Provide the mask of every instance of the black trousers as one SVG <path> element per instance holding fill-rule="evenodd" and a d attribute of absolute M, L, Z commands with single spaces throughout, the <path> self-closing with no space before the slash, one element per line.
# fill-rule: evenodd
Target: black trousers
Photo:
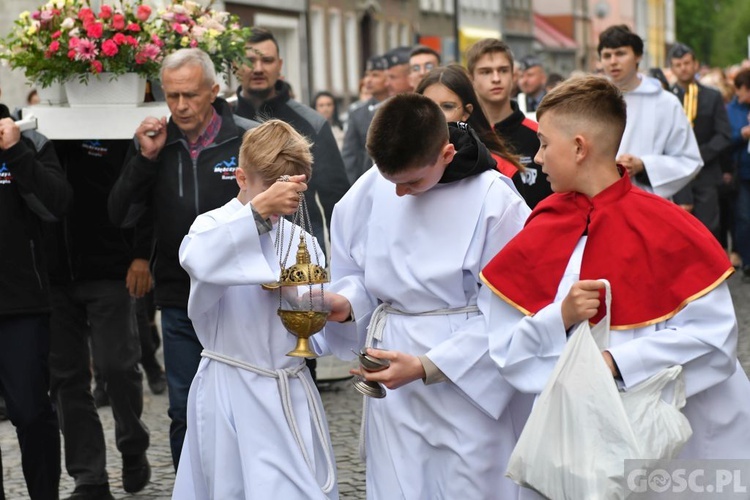
<path fill-rule="evenodd" d="M 0 389 L 5 398 L 8 416 L 16 429 L 22 457 L 22 467 L 30 498 L 34 500 L 58 499 L 60 471 L 60 437 L 56 414 L 49 397 L 49 380 L 48 357 L 50 343 L 49 317 L 45 315 L 0 316 Z"/>
<path fill-rule="evenodd" d="M 136 325 L 134 301 L 128 294 L 124 281 L 81 281 L 62 287 L 52 287 L 51 343 L 50 362 L 52 397 L 57 401 L 60 425 L 65 441 L 66 470 L 75 480 L 76 485 L 107 484 L 106 451 L 103 432 L 91 391 L 91 374 L 90 360 L 92 356 L 96 368 L 103 378 L 115 421 L 115 435 L 117 448 L 122 454 L 133 455 L 145 453 L 149 445 L 149 431 L 141 419 L 143 404 L 142 374 L 138 366 L 140 355 L 140 343 Z M 93 356 L 89 348 L 89 334 Z"/>

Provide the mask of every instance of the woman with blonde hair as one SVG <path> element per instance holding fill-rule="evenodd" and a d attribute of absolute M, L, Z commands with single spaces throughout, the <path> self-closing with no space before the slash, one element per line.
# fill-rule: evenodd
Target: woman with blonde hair
<path fill-rule="evenodd" d="M 172 498 L 199 499 L 338 498 L 333 453 L 321 400 L 303 359 L 285 355 L 294 348 L 296 338 L 285 330 L 277 314 L 279 295 L 261 288 L 262 284 L 279 280 L 279 260 L 273 244 L 279 230 L 287 241 L 299 242 L 301 229 L 282 217 L 294 213 L 311 175 L 312 156 L 309 142 L 284 121 L 271 120 L 246 132 L 240 149 L 239 164 L 235 174 L 240 193 L 222 207 L 198 216 L 180 247 L 180 262 L 192 279 L 187 311 L 205 351 L 190 390 L 188 401 L 188 427 Z M 310 251 L 317 249 L 319 262 L 325 262 L 312 235 L 302 233 Z"/>

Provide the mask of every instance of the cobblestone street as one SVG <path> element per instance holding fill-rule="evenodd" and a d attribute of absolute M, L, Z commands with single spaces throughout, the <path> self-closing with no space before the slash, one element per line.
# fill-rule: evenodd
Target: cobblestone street
<path fill-rule="evenodd" d="M 113 496 L 118 499 L 141 500 L 170 499 L 174 477 L 168 441 L 167 395 L 153 396 L 145 386 L 144 419 L 151 431 L 151 446 L 147 454 L 152 466 L 152 481 L 143 491 L 136 495 L 127 494 L 122 489 L 120 479 L 120 457 L 114 445 L 114 425 L 110 408 L 105 406 L 99 412 L 105 430 L 108 447 L 108 468 Z M 332 383 L 322 388 L 322 396 L 327 414 L 337 461 L 339 478 L 339 489 L 342 499 L 364 499 L 364 465 L 358 457 L 358 442 L 361 408 L 361 396 L 354 390 L 348 381 Z M 28 499 L 20 465 L 20 455 L 13 426 L 6 421 L 0 424 L 0 446 L 2 446 L 6 497 L 10 500 Z M 740 276 L 735 275 L 729 280 L 740 327 L 739 356 L 746 370 L 750 370 L 750 284 L 742 284 Z M 63 467 L 61 482 L 61 498 L 65 498 L 74 488 L 73 482 Z"/>

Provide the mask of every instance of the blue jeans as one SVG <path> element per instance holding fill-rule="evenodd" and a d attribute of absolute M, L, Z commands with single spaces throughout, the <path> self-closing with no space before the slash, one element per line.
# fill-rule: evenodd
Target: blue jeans
<path fill-rule="evenodd" d="M 169 398 L 169 408 L 168 413 L 171 420 L 170 429 L 170 445 L 175 471 L 178 466 L 183 443 L 187 427 L 187 403 L 190 386 L 195 375 L 201 359 L 202 345 L 198 339 L 186 309 L 174 307 L 162 307 L 161 314 L 164 359 Z"/>
<path fill-rule="evenodd" d="M 750 264 L 750 180 L 743 179 L 739 181 L 736 205 L 735 232 L 737 240 L 735 244 L 735 248 L 742 258 L 743 266 L 747 269 Z"/>

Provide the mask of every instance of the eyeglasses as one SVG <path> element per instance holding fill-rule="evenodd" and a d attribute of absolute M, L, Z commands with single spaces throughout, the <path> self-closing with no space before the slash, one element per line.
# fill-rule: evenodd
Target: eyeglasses
<path fill-rule="evenodd" d="M 416 64 L 415 64 L 411 66 L 411 71 L 414 72 L 420 72 L 423 68 L 426 73 L 432 70 L 436 67 L 435 64 L 431 63 L 426 63 L 422 65 Z"/>
<path fill-rule="evenodd" d="M 458 109 L 462 108 L 462 105 L 452 102 L 441 102 L 443 103 L 439 103 L 439 106 L 443 112 L 448 113 L 455 111 Z"/>

